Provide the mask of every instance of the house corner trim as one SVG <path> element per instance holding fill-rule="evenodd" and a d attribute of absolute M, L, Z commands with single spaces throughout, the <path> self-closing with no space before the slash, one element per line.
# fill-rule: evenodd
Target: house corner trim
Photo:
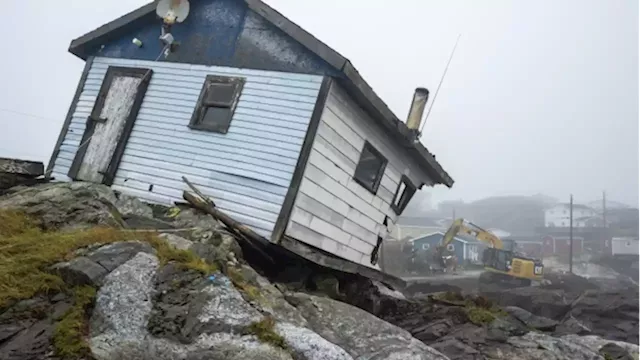
<path fill-rule="evenodd" d="M 80 97 L 83 91 L 86 80 L 93 63 L 94 57 L 90 57 L 85 61 L 85 65 L 77 86 L 75 94 L 71 102 L 64 122 L 58 138 L 50 158 L 45 174 L 45 178 L 50 179 L 56 160 L 59 154 L 60 148 L 66 136 L 78 103 Z"/>
<path fill-rule="evenodd" d="M 271 242 L 280 243 L 283 237 L 292 212 L 295 201 L 303 178 L 307 163 L 311 153 L 316 135 L 333 80 L 330 76 L 324 76 L 310 120 L 306 135 L 303 143 L 301 149 L 293 176 L 282 206 L 274 227 L 271 238 Z"/>

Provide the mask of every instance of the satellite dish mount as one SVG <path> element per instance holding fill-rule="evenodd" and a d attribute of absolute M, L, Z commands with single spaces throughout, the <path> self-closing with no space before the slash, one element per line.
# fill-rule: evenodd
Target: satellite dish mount
<path fill-rule="evenodd" d="M 165 52 L 165 57 L 176 50 L 179 44 L 175 40 L 171 33 L 171 29 L 174 24 L 183 22 L 188 17 L 190 9 L 190 5 L 188 0 L 160 0 L 157 5 L 156 9 L 156 13 L 163 21 L 160 39 L 167 48 Z"/>

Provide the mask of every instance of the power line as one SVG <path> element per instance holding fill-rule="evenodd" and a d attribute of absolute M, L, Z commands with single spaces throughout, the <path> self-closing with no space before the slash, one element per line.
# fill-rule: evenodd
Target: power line
<path fill-rule="evenodd" d="M 2 108 L 0 108 L 0 112 L 3 112 L 16 114 L 30 117 L 42 119 L 45 120 L 56 121 L 59 119 L 55 119 L 46 117 L 40 115 L 23 112 L 10 109 Z"/>

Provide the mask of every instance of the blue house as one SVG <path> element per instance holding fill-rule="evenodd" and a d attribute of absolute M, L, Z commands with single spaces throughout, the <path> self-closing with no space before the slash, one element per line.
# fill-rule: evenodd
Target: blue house
<path fill-rule="evenodd" d="M 71 41 L 69 52 L 85 61 L 85 67 L 46 172 L 59 181 L 87 181 L 105 184 L 116 190 L 153 203 L 169 204 L 182 199 L 182 191 L 188 189 L 181 177 L 186 176 L 223 211 L 264 237 L 264 242 L 277 244 L 320 264 L 378 277 L 378 251 L 380 244 L 417 189 L 438 184 L 452 187 L 453 180 L 418 139 L 420 122 L 429 91 L 417 88 L 407 122 L 400 121 L 364 80 L 350 61 L 259 0 L 191 0 L 189 17 L 170 26 L 156 14 L 155 1 Z M 169 31 L 175 42 L 159 39 Z"/>
<path fill-rule="evenodd" d="M 476 264 L 481 263 L 482 259 L 482 251 L 485 247 L 485 245 L 474 239 L 456 236 L 452 242 L 448 246 L 448 250 L 454 252 L 460 264 L 465 264 L 469 263 Z M 409 240 L 412 244 L 414 251 L 430 251 L 440 244 L 441 244 L 444 236 L 444 232 L 436 232 Z"/>

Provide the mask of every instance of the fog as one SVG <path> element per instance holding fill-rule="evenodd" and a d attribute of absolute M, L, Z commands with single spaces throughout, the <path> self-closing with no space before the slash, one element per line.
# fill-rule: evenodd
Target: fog
<path fill-rule="evenodd" d="M 269 0 L 270 5 L 351 60 L 356 67 L 379 95 L 400 118 L 405 119 L 414 87 L 425 86 L 434 93 L 457 36 L 461 34 L 460 42 L 433 109 L 426 123 L 422 140 L 456 182 L 451 190 L 442 186 L 424 189 L 434 202 L 451 199 L 473 200 L 496 195 L 527 195 L 539 193 L 562 199 L 573 193 L 578 203 L 598 199 L 604 189 L 610 199 L 638 206 L 638 2 L 617 0 L 509 1 L 405 1 Z M 28 158 L 48 162 L 81 73 L 83 62 L 66 51 L 71 40 L 147 2 L 143 0 L 109 2 L 94 0 L 77 0 L 61 2 L 30 0 L 5 3 L 7 18 L 0 24 L 5 46 L 0 68 L 2 78 L 0 156 Z"/>

